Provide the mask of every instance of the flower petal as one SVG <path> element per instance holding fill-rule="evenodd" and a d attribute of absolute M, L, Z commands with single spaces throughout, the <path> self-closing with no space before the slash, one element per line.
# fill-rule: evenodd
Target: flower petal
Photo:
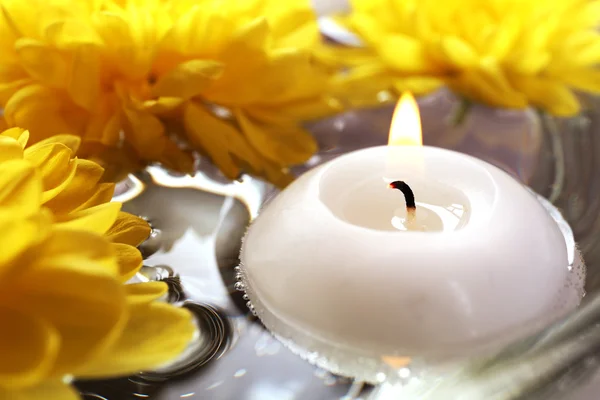
<path fill-rule="evenodd" d="M 165 282 L 153 281 L 140 283 L 131 284 L 125 285 L 127 297 L 128 303 L 133 305 L 138 304 L 146 304 L 159 299 L 168 292 L 168 287 Z"/>
<path fill-rule="evenodd" d="M 7 136 L 0 136 L 0 162 L 4 162 L 10 160 L 21 160 L 23 157 L 23 149 L 17 140 Z"/>
<path fill-rule="evenodd" d="M 42 197 L 42 182 L 34 167 L 25 160 L 11 160 L 0 164 L 0 206 L 3 211 L 9 212 L 14 216 L 18 215 L 27 216 L 39 210 Z"/>
<path fill-rule="evenodd" d="M 517 88 L 524 92 L 530 99 L 534 105 L 541 107 L 558 116 L 570 116 L 579 112 L 580 108 L 579 102 L 574 94 L 570 91 L 566 85 L 541 78 L 528 78 L 524 79 L 514 78 L 513 80 Z"/>
<path fill-rule="evenodd" d="M 0 348 L 2 359 L 0 366 L 0 387 L 17 388 L 34 384 L 44 379 L 52 367 L 60 346 L 60 338 L 56 330 L 48 323 L 34 315 L 0 307 Z M 4 398 L 1 394 L 0 389 L 0 398 Z"/>
<path fill-rule="evenodd" d="M 18 63 L 7 63 L 6 58 L 2 58 L 5 62 L 5 64 L 0 65 L 0 104 L 5 105 L 10 97 L 23 87 L 35 82 Z M 4 52 L 0 49 L 0 55 Z"/>
<path fill-rule="evenodd" d="M 9 126 L 17 126 L 29 129 L 32 143 L 53 135 L 68 132 L 78 132 L 81 128 L 81 111 L 73 106 L 63 93 L 55 89 L 37 84 L 32 84 L 23 87 L 14 93 L 7 102 L 4 109 L 4 115 Z M 45 118 L 40 118 L 41 114 Z"/>
<path fill-rule="evenodd" d="M 55 266 L 61 267 L 66 265 L 76 267 L 78 260 L 85 260 L 88 266 L 87 269 L 92 272 L 92 267 L 96 269 L 95 273 L 112 277 L 118 277 L 118 269 L 111 244 L 101 236 L 92 232 L 68 229 L 60 227 L 54 226 L 50 235 L 42 245 L 43 246 L 36 258 L 32 263 L 36 265 L 42 265 L 42 268 L 47 268 Z M 77 246 L 72 245 L 77 242 Z"/>
<path fill-rule="evenodd" d="M 75 211 L 79 211 L 85 209 L 90 208 L 106 203 L 110 202 L 114 194 L 115 188 L 116 183 L 100 183 L 97 187 L 94 193 L 83 203 L 76 208 Z"/>
<path fill-rule="evenodd" d="M 231 179 L 237 179 L 240 173 L 240 168 L 233 159 L 230 153 L 239 152 L 247 152 L 248 145 L 241 136 L 240 132 L 229 123 L 212 115 L 200 105 L 191 102 L 184 108 L 184 121 L 188 138 L 191 143 L 200 148 L 206 153 L 219 168 L 224 175 Z M 259 166 L 258 157 L 252 160 Z"/>
<path fill-rule="evenodd" d="M 51 143 L 47 144 L 36 144 L 26 149 L 23 156 L 34 165 L 41 174 L 44 188 L 43 201 L 47 201 L 58 195 L 70 183 L 76 172 L 76 162 L 71 159 L 72 153 L 68 147 L 60 143 Z"/>
<path fill-rule="evenodd" d="M 33 39 L 25 38 L 16 40 L 15 49 L 20 59 L 21 64 L 30 75 L 37 80 L 46 85 L 54 87 L 61 87 L 66 82 L 69 68 L 67 62 L 59 52 L 43 43 Z"/>
<path fill-rule="evenodd" d="M 143 370 L 150 370 L 163 365 L 181 354 L 193 337 L 195 330 L 189 311 L 168 304 L 154 302 L 154 303 L 130 306 L 130 318 L 118 341 L 110 348 L 92 360 L 82 368 L 75 371 L 78 376 L 85 378 L 128 375 Z"/>
<path fill-rule="evenodd" d="M 588 69 L 580 68 L 582 69 L 572 70 L 567 72 L 561 75 L 560 79 L 561 79 L 567 84 L 577 89 L 583 90 L 594 93 L 600 93 L 600 70 L 596 68 L 586 68 Z"/>
<path fill-rule="evenodd" d="M 130 108 L 123 109 L 126 120 L 123 127 L 127 139 L 141 156 L 145 159 L 152 160 L 159 158 L 164 148 L 164 144 L 166 141 L 164 126 L 158 118 L 148 112 L 141 111 Z"/>
<path fill-rule="evenodd" d="M 246 137 L 255 149 L 266 157 L 278 164 L 283 165 L 288 165 L 299 164 L 304 162 L 316 152 L 317 148 L 317 144 L 315 140 L 309 133 L 298 127 L 288 123 L 284 125 L 263 125 L 258 121 L 252 120 L 241 111 L 236 109 L 235 115 Z"/>
<path fill-rule="evenodd" d="M 15 284 L 21 300 L 20 307 L 42 316 L 58 330 L 62 339 L 61 349 L 52 373 L 57 376 L 72 372 L 73 368 L 80 364 L 109 344 L 119 333 L 126 318 L 125 297 L 123 286 L 118 279 L 117 267 L 109 244 L 103 237 L 88 232 L 64 230 L 55 230 L 52 235 L 39 249 L 38 257 L 30 268 L 21 274 Z"/>
<path fill-rule="evenodd" d="M 18 141 L 23 150 L 26 146 L 29 138 L 29 132 L 26 130 L 21 128 L 15 127 L 4 130 L 0 135 L 10 137 Z"/>
<path fill-rule="evenodd" d="M 126 244 L 118 243 L 112 243 L 112 248 L 116 255 L 119 266 L 119 273 L 122 282 L 126 282 L 134 276 L 138 272 L 142 265 L 143 260 L 140 251 L 135 247 Z"/>
<path fill-rule="evenodd" d="M 152 89 L 153 93 L 158 97 L 174 97 L 187 99 L 199 94 L 215 79 L 221 74 L 224 68 L 222 64 L 216 61 L 199 59 L 185 62 L 178 65 L 172 70 L 161 77 Z"/>
<path fill-rule="evenodd" d="M 441 49 L 448 62 L 457 68 L 463 69 L 467 69 L 477 65 L 479 58 L 474 49 L 466 42 L 455 36 L 446 36 L 441 41 Z M 401 51 L 398 55 L 402 54 L 404 57 L 404 55 Z"/>
<path fill-rule="evenodd" d="M 103 177 L 104 181 L 118 182 L 126 177 L 128 173 L 139 170 L 145 165 L 136 152 L 131 147 L 128 143 L 124 143 L 122 147 L 118 147 L 108 145 L 95 140 L 87 140 L 82 143 L 81 148 L 78 153 L 78 156 L 96 162 L 102 166 L 105 170 Z"/>
<path fill-rule="evenodd" d="M 85 45 L 76 47 L 73 59 L 73 63 L 67 89 L 71 97 L 76 104 L 88 110 L 93 110 L 98 102 L 101 90 L 100 73 L 101 75 L 100 56 L 97 46 Z"/>
<path fill-rule="evenodd" d="M 144 220 L 131 214 L 120 211 L 115 222 L 105 234 L 106 237 L 113 242 L 118 243 L 124 243 L 134 246 L 138 246 L 150 236 L 151 229 L 148 223 Z"/>
<path fill-rule="evenodd" d="M 420 42 L 408 36 L 397 34 L 395 35 L 386 37 L 382 40 L 381 44 L 377 46 L 377 50 L 382 58 L 390 67 L 399 72 L 404 73 L 418 73 L 433 72 L 437 70 L 435 64 L 431 62 L 427 55 L 426 50 Z"/>
<path fill-rule="evenodd" d="M 63 145 L 70 149 L 73 155 L 76 154 L 81 144 L 81 137 L 69 134 L 57 134 L 59 135 L 54 135 L 48 138 L 39 141 L 33 146 L 40 147 L 47 144 L 54 144 L 58 143 Z"/>
<path fill-rule="evenodd" d="M 195 160 L 193 153 L 188 149 L 183 149 L 171 140 L 166 141 L 164 151 L 159 160 L 162 165 L 166 168 L 188 174 L 194 174 Z"/>
<path fill-rule="evenodd" d="M 76 229 L 83 230 L 100 234 L 104 234 L 115 222 L 121 207 L 121 203 L 111 202 L 78 211 L 65 216 L 57 216 L 58 218 L 57 226 L 58 226 L 64 229 Z"/>
<path fill-rule="evenodd" d="M 83 159 L 76 159 L 76 170 L 75 174 L 67 187 L 58 194 L 58 195 L 44 204 L 49 208 L 57 215 L 67 214 L 78 209 L 90 199 L 100 188 L 98 183 L 104 173 L 104 169 L 97 164 L 91 161 Z M 111 196 L 107 198 L 106 202 L 110 201 Z"/>
<path fill-rule="evenodd" d="M 0 230 L 4 235 L 4 240 L 0 241 L 0 278 L 8 281 L 8 277 L 13 277 L 18 272 L 23 272 L 23 265 L 11 262 L 19 256 L 36 254 L 30 250 L 45 239 L 49 233 L 51 228 L 51 214 L 42 212 L 23 219 L 17 218 L 9 211 L 3 211 L 0 214 Z M 4 212 L 11 213 L 10 218 L 3 218 Z"/>

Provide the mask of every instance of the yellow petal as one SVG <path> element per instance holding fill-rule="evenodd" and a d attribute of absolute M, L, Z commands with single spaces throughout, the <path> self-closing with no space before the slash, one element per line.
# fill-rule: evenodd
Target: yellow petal
<path fill-rule="evenodd" d="M 2 210 L 9 212 L 15 216 L 27 216 L 39 210 L 42 197 L 42 182 L 34 167 L 25 160 L 11 160 L 0 164 L 0 206 Z"/>
<path fill-rule="evenodd" d="M 55 230 L 39 249 L 37 257 L 31 267 L 18 276 L 15 285 L 20 292 L 20 307 L 42 316 L 58 330 L 62 339 L 61 350 L 53 370 L 54 375 L 72 372 L 72 369 L 109 344 L 120 331 L 126 316 L 124 288 L 118 279 L 118 268 L 109 243 L 102 237 L 89 232 L 65 230 Z"/>
<path fill-rule="evenodd" d="M 50 381 L 45 381 L 34 386 L 13 390 L 0 387 L 0 399 L 21 400 L 39 400 L 43 399 L 52 400 L 80 400 L 79 393 L 72 387 L 59 380 L 54 380 Z"/>
<path fill-rule="evenodd" d="M 531 52 L 531 53 L 519 55 L 519 57 L 512 58 L 511 62 L 510 69 L 516 73 L 522 75 L 536 75 L 538 74 L 551 63 L 552 59 L 549 53 L 543 52 L 536 52 L 538 53 Z"/>
<path fill-rule="evenodd" d="M 455 36 L 449 36 L 443 38 L 441 42 L 441 48 L 443 53 L 447 60 L 454 66 L 461 69 L 466 69 L 477 65 L 479 58 L 472 47 L 466 42 Z"/>
<path fill-rule="evenodd" d="M 498 96 L 501 96 L 504 100 L 506 105 L 517 108 L 524 108 L 527 104 L 526 98 L 520 93 L 514 89 L 506 77 L 504 71 L 493 58 L 490 57 L 482 58 L 479 64 L 479 69 L 484 79 L 486 79 L 490 86 L 494 88 Z"/>
<path fill-rule="evenodd" d="M 30 75 L 44 84 L 54 87 L 61 87 L 66 82 L 68 71 L 68 64 L 61 54 L 56 50 L 47 46 L 42 42 L 27 38 L 20 38 L 15 44 L 15 49 L 20 58 L 20 62 Z"/>
<path fill-rule="evenodd" d="M 81 144 L 81 138 L 78 136 L 67 134 L 57 134 L 59 135 L 54 135 L 46 139 L 40 140 L 36 144 L 32 146 L 41 147 L 46 144 L 52 144 L 59 143 L 65 146 L 71 150 L 72 154 L 76 154 Z"/>
<path fill-rule="evenodd" d="M 165 282 L 153 281 L 140 283 L 131 284 L 125 285 L 127 297 L 128 303 L 134 305 L 148 303 L 159 299 L 168 292 L 168 287 Z"/>
<path fill-rule="evenodd" d="M 78 46 L 75 50 L 71 72 L 68 83 L 67 89 L 71 97 L 76 104 L 88 110 L 93 111 L 99 100 L 101 89 L 101 61 L 98 47 L 88 45 Z"/>
<path fill-rule="evenodd" d="M 155 302 L 130 307 L 130 318 L 118 341 L 109 349 L 93 359 L 84 367 L 75 371 L 77 375 L 84 378 L 127 375 L 144 370 L 149 370 L 159 367 L 176 358 L 186 347 L 192 338 L 195 331 L 191 315 L 186 309 L 178 308 L 168 304 Z"/>
<path fill-rule="evenodd" d="M 550 112 L 558 116 L 571 116 L 578 113 L 580 109 L 579 102 L 573 93 L 569 90 L 567 86 L 560 83 L 547 80 L 540 78 L 514 78 L 513 80 L 517 88 L 523 91 L 534 105 L 546 109 Z"/>
<path fill-rule="evenodd" d="M 117 256 L 117 260 L 119 265 L 119 273 L 122 282 L 126 282 L 134 276 L 138 272 L 142 265 L 143 260 L 140 251 L 135 247 L 126 244 L 116 243 L 112 243 L 112 249 Z"/>
<path fill-rule="evenodd" d="M 600 35 L 596 32 L 585 31 L 587 32 L 581 32 L 571 39 L 570 45 L 565 44 L 565 49 L 570 50 L 568 54 L 568 60 L 570 63 L 582 66 L 592 66 L 600 63 Z"/>
<path fill-rule="evenodd" d="M 71 160 L 72 154 L 71 150 L 66 146 L 60 143 L 52 143 L 48 144 L 34 145 L 25 150 L 24 154 L 25 158 L 33 164 L 41 174 L 44 188 L 43 201 L 47 201 L 53 198 L 61 192 L 70 183 L 76 172 L 76 162 Z"/>
<path fill-rule="evenodd" d="M 276 126 L 262 125 L 258 121 L 254 121 L 248 118 L 242 111 L 238 110 L 234 113 L 246 137 L 255 149 L 269 159 L 281 165 L 288 165 L 299 164 L 305 161 L 313 155 L 317 149 L 317 145 L 314 139 L 309 133 L 298 127 L 289 124 Z"/>
<path fill-rule="evenodd" d="M 137 246 L 147 239 L 151 231 L 149 224 L 144 220 L 131 214 L 120 211 L 116 220 L 105 235 L 108 239 L 116 243 L 125 243 L 133 246 Z"/>
<path fill-rule="evenodd" d="M 94 193 L 83 203 L 77 207 L 74 211 L 78 211 L 98 206 L 102 204 L 110 202 L 114 194 L 115 186 L 117 184 L 111 183 L 100 183 L 96 188 Z"/>
<path fill-rule="evenodd" d="M 123 127 L 127 139 L 141 156 L 148 160 L 154 160 L 159 158 L 164 148 L 164 144 L 166 141 L 164 126 L 158 118 L 147 112 L 127 108 L 123 110 L 126 117 L 126 122 Z"/>
<path fill-rule="evenodd" d="M 206 97 L 217 103 L 232 104 L 238 104 L 254 102 L 265 99 L 254 85 L 240 85 L 240 82 L 251 82 L 264 76 L 266 65 L 268 65 L 268 56 L 266 48 L 269 42 L 269 27 L 265 17 L 253 19 L 233 33 L 233 37 L 221 53 L 219 59 L 227 66 L 222 75 L 205 93 Z"/>
<path fill-rule="evenodd" d="M 6 59 L 4 63 L 0 65 L 0 104 L 5 105 L 9 98 L 21 88 L 30 84 L 33 83 L 33 79 L 28 74 L 20 65 L 18 62 L 12 63 L 8 63 Z M 0 55 L 2 51 L 0 48 Z"/>
<path fill-rule="evenodd" d="M 57 225 L 65 229 L 76 229 L 83 230 L 100 234 L 104 234 L 115 222 L 121 208 L 121 204 L 116 202 L 101 204 L 97 206 L 75 212 L 65 216 L 57 216 L 58 220 Z"/>
<path fill-rule="evenodd" d="M 18 142 L 23 149 L 26 147 L 29 137 L 29 132 L 26 130 L 18 127 L 14 127 L 5 130 L 0 134 L 1 136 L 5 136 L 10 137 L 18 141 Z"/>
<path fill-rule="evenodd" d="M 193 174 L 195 167 L 195 157 L 189 149 L 183 149 L 178 145 L 169 139 L 165 144 L 165 148 L 163 153 L 159 160 L 164 167 L 187 174 Z"/>
<path fill-rule="evenodd" d="M 19 160 L 23 158 L 23 149 L 19 142 L 11 137 L 5 136 L 0 136 L 0 162 L 4 162 L 10 160 Z"/>
<path fill-rule="evenodd" d="M 243 152 L 245 146 L 249 146 L 243 140 L 240 133 L 229 123 L 213 116 L 200 105 L 191 102 L 185 107 L 184 114 L 184 121 L 187 135 L 190 142 L 204 151 L 219 168 L 224 175 L 231 179 L 237 179 L 240 173 L 240 169 L 229 152 L 234 152 L 238 149 Z"/>
<path fill-rule="evenodd" d="M 89 45 L 100 45 L 102 44 L 92 26 L 89 25 L 86 20 L 81 21 L 72 19 L 68 20 L 62 19 L 61 20 L 48 24 L 44 31 L 44 41 L 54 46 L 52 47 L 63 49 L 74 49 Z"/>
<path fill-rule="evenodd" d="M 583 69 L 579 69 L 567 71 L 563 74 L 560 77 L 563 82 L 574 88 L 584 91 L 594 93 L 600 93 L 600 69 L 591 68 Z"/>
<path fill-rule="evenodd" d="M 119 143 L 122 130 L 121 123 L 121 118 L 119 110 L 120 105 L 116 95 L 104 93 L 100 98 L 96 99 L 96 104 L 92 113 L 89 117 L 86 124 L 84 133 L 81 135 L 88 140 L 99 140 L 109 145 L 115 146 Z"/>
<path fill-rule="evenodd" d="M 209 60 L 191 60 L 180 64 L 168 73 L 161 77 L 156 83 L 152 90 L 156 97 L 173 97 L 187 99 L 199 94 L 215 79 L 220 75 L 223 70 L 223 65 L 217 61 Z"/>
<path fill-rule="evenodd" d="M 254 96 L 261 96 L 255 100 L 263 104 L 275 104 L 279 105 L 283 102 L 290 102 L 300 99 L 318 98 L 328 86 L 328 75 L 316 66 L 312 55 L 309 51 L 302 49 L 279 49 L 271 52 L 268 65 L 257 71 L 250 78 L 253 84 L 237 92 L 255 90 Z M 227 104 L 239 104 L 239 102 L 230 102 Z M 269 72 L 265 73 L 266 68 Z M 251 97 L 250 93 L 247 97 Z"/>
<path fill-rule="evenodd" d="M 83 159 L 76 159 L 76 170 L 75 174 L 67 187 L 51 200 L 46 202 L 45 206 L 49 208 L 57 215 L 67 214 L 78 209 L 90 199 L 100 189 L 99 182 L 105 170 L 97 164 L 91 161 Z M 106 200 L 110 202 L 110 197 Z"/>
<path fill-rule="evenodd" d="M 21 89 L 34 83 L 32 79 L 27 78 L 23 79 L 17 80 L 4 83 L 0 83 L 0 104 L 6 105 L 11 97 Z"/>
<path fill-rule="evenodd" d="M 515 46 L 519 38 L 519 36 L 522 32 L 521 26 L 522 24 L 517 14 L 508 13 L 504 17 L 504 19 L 496 30 L 496 33 L 489 45 L 488 54 L 498 60 L 503 60 Z"/>
<path fill-rule="evenodd" d="M 377 50 L 383 60 L 393 69 L 402 73 L 421 73 L 429 71 L 435 71 L 436 67 L 428 57 L 425 49 L 421 43 L 411 37 L 399 34 L 394 35 L 389 35 L 383 38 L 377 46 Z"/>
<path fill-rule="evenodd" d="M 18 311 L 0 307 L 0 325 L 4 328 L 0 329 L 0 354 L 2 354 L 2 361 L 0 365 L 0 387 L 18 388 L 34 384 L 44 379 L 50 370 L 53 364 L 60 345 L 60 338 L 56 330 L 48 323 L 34 314 L 28 314 Z M 0 398 L 3 398 L 0 390 Z"/>
<path fill-rule="evenodd" d="M 90 140 L 82 143 L 82 146 L 78 153 L 80 157 L 91 160 L 100 164 L 105 170 L 103 177 L 103 181 L 109 181 L 116 182 L 123 179 L 131 172 L 137 171 L 144 167 L 145 163 L 140 159 L 138 154 L 132 149 L 131 145 L 124 143 L 122 147 L 116 147 L 104 144 L 96 140 Z"/>
<path fill-rule="evenodd" d="M 444 83 L 440 78 L 424 76 L 422 77 L 412 77 L 401 79 L 397 79 L 392 85 L 396 91 L 397 94 L 400 95 L 407 91 L 420 95 L 428 94 L 438 89 L 444 85 Z"/>
<path fill-rule="evenodd" d="M 51 229 L 51 216 L 47 213 L 39 213 L 27 218 L 17 218 L 9 211 L 3 211 L 0 214 L 0 230 L 6 238 L 0 242 L 0 278 L 6 281 L 14 272 L 14 268 L 19 268 L 19 273 L 23 269 L 23 265 L 19 263 L 12 263 L 16 258 L 25 255 L 31 256 L 35 254 L 30 251 L 32 249 L 46 238 Z M 8 213 L 7 217 L 4 213 Z"/>
<path fill-rule="evenodd" d="M 27 296 L 23 300 L 23 307 L 40 314 L 55 326 L 62 338 L 61 349 L 52 372 L 54 376 L 70 373 L 77 367 L 110 344 L 119 333 L 126 315 L 123 306 L 125 301 L 122 285 L 119 281 L 105 275 L 92 274 L 85 270 L 88 265 L 82 258 L 78 264 L 79 270 L 74 268 L 63 269 L 57 268 L 36 270 L 34 274 L 24 274 L 24 278 L 29 281 L 20 283 L 20 287 L 27 291 Z"/>
<path fill-rule="evenodd" d="M 64 118 L 61 112 L 63 107 L 67 107 L 67 101 L 62 93 L 51 88 L 36 84 L 32 84 L 24 87 L 15 92 L 6 103 L 4 110 L 4 115 L 9 126 L 19 126 L 29 129 L 32 140 L 34 142 L 52 135 L 67 132 L 76 132 L 77 130 L 75 126 L 78 122 L 79 118 L 78 110 L 72 109 L 68 111 L 69 119 Z M 39 117 L 44 114 L 44 118 Z"/>
<path fill-rule="evenodd" d="M 150 112 L 155 115 L 162 116 L 166 116 L 173 115 L 175 110 L 183 103 L 183 99 L 179 98 L 169 97 L 161 97 L 157 99 L 146 100 L 142 104 L 144 110 Z"/>

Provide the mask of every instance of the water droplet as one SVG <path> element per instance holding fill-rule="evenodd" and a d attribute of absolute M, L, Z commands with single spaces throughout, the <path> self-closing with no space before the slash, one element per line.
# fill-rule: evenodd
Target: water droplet
<path fill-rule="evenodd" d="M 239 291 L 243 291 L 245 290 L 245 286 L 244 283 L 240 282 L 236 282 L 234 285 L 234 289 Z"/>
<path fill-rule="evenodd" d="M 248 301 L 249 299 L 249 298 L 248 294 L 244 294 L 242 297 L 244 301 L 245 300 Z"/>

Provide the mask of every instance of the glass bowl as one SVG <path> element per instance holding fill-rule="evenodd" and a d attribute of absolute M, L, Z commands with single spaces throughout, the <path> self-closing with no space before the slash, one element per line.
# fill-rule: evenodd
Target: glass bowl
<path fill-rule="evenodd" d="M 196 315 L 201 334 L 192 349 L 178 362 L 161 370 L 120 379 L 77 383 L 85 399 L 198 399 L 225 400 L 360 399 L 411 398 L 445 400 L 454 398 L 469 399 L 561 399 L 592 400 L 600 389 L 600 376 L 596 390 L 593 378 L 600 359 L 600 298 L 595 295 L 600 289 L 600 247 L 597 242 L 600 231 L 600 153 L 600 99 L 584 98 L 588 110 L 579 118 L 558 120 L 529 111 L 508 111 L 475 106 L 461 126 L 452 126 L 449 121 L 458 100 L 443 91 L 420 100 L 425 144 L 455 149 L 487 160 L 503 168 L 558 207 L 570 225 L 587 266 L 586 294 L 582 306 L 564 320 L 484 358 L 470 359 L 447 376 L 428 386 L 428 393 L 412 394 L 385 382 L 375 387 L 336 376 L 301 359 L 272 337 L 248 309 L 242 292 L 236 290 L 236 270 L 241 240 L 250 221 L 257 216 L 262 205 L 278 192 L 271 186 L 247 176 L 234 183 L 223 179 L 210 163 L 202 162 L 195 177 L 175 175 L 158 167 L 151 167 L 119 184 L 116 199 L 125 203 L 124 210 L 146 217 L 153 227 L 152 237 L 142 246 L 146 265 L 136 279 L 164 279 L 170 286 L 169 301 L 181 303 Z M 297 174 L 348 151 L 386 143 L 392 106 L 382 106 L 373 109 L 349 112 L 309 126 L 323 149 L 305 165 L 295 169 Z"/>

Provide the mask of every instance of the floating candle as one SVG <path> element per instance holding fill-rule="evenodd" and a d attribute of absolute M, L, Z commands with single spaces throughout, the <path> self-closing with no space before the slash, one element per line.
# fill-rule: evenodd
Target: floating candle
<path fill-rule="evenodd" d="M 432 147 L 410 146 L 404 137 L 402 146 L 384 146 L 365 149 L 342 156 L 304 174 L 270 203 L 250 227 L 243 244 L 241 256 L 244 285 L 259 316 L 272 331 L 294 349 L 335 372 L 372 380 L 377 367 L 365 367 L 365 360 L 412 359 L 438 360 L 465 354 L 476 348 L 513 339 L 564 312 L 558 305 L 558 298 L 569 278 L 567 246 L 558 225 L 534 194 L 503 171 L 485 162 L 467 155 Z M 407 118 L 395 118 L 395 127 Z M 405 197 L 389 187 L 403 189 Z"/>

